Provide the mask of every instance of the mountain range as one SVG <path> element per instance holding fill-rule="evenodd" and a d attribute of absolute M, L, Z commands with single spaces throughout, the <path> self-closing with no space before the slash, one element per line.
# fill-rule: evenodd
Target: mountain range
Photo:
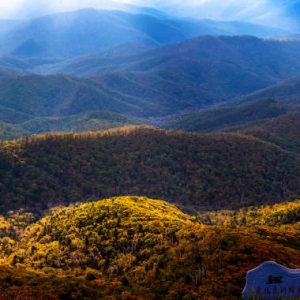
<path fill-rule="evenodd" d="M 125 11 L 107 10 L 84 9 L 77 11 L 49 15 L 26 21 L 19 22 L 14 22 L 2 21 L 3 25 L 3 31 L 0 37 L 0 41 L 1 49 L 0 54 L 23 58 L 39 57 L 46 58 L 70 58 L 95 52 L 108 47 L 117 45 L 126 42 L 136 42 L 140 44 L 154 47 L 171 43 L 179 42 L 201 34 L 211 34 L 215 35 L 226 34 L 234 35 L 241 34 L 249 34 L 261 36 L 271 36 L 277 34 L 285 34 L 282 30 L 250 24 L 235 22 L 220 22 L 209 20 L 176 19 L 171 17 L 167 18 L 161 18 L 158 14 L 140 13 L 130 13 Z"/>
<path fill-rule="evenodd" d="M 205 108 L 249 94 L 297 75 L 299 71 L 299 40 L 290 40 L 262 39 L 247 34 L 262 36 L 278 36 L 286 34 L 280 30 L 246 23 L 191 19 L 181 19 L 161 12 L 155 9 L 124 5 L 123 10 L 107 10 L 85 9 L 72 12 L 59 13 L 22 21 L 11 21 L 3 20 L 3 31 L 0 35 L 1 55 L 0 63 L 1 71 L 1 111 L 16 111 L 17 117 L 7 117 L 3 122 L 10 125 L 21 124 L 23 119 L 18 117 L 19 114 L 27 114 L 26 121 L 36 118 L 73 116 L 78 114 L 87 113 L 91 110 L 104 111 L 142 118 L 154 118 Z M 59 74 L 69 74 L 72 84 Z M 22 125 L 16 130 L 26 132 L 26 128 Z M 38 77 L 31 73 L 54 76 Z M 90 98 L 95 100 L 86 102 Z M 39 132 L 43 132 L 43 125 Z"/>
<path fill-rule="evenodd" d="M 106 1 L 106 10 L 88 9 L 48 14 L 37 4 L 35 17 L 24 20 L 0 20 L 0 299 L 41 300 L 123 299 L 170 300 L 194 299 L 213 300 L 239 300 L 245 283 L 247 271 L 267 260 L 272 260 L 291 268 L 299 268 L 300 174 L 300 39 L 296 21 L 294 31 L 268 27 L 244 22 L 175 17 L 171 13 L 152 8 L 125 4 L 119 5 Z M 298 0 L 277 3 L 290 15 L 298 10 Z"/>
<path fill-rule="evenodd" d="M 203 35 L 182 42 L 151 49 L 136 43 L 126 43 L 92 54 L 70 60 L 33 58 L 29 59 L 14 58 L 6 56 L 0 61 L 2 68 L 0 80 L 0 102 L 2 115 L 6 115 L 2 122 L 11 125 L 17 125 L 19 128 L 5 126 L 23 134 L 51 131 L 51 128 L 61 131 L 71 127 L 63 123 L 69 121 L 70 117 L 80 119 L 80 115 L 95 111 L 100 111 L 140 118 L 132 123 L 159 124 L 158 118 L 200 109 L 207 109 L 220 104 L 239 105 L 243 103 L 264 98 L 268 98 L 288 104 L 298 105 L 296 96 L 292 100 L 286 95 L 292 92 L 290 85 L 296 85 L 297 77 L 289 79 L 298 75 L 300 70 L 299 57 L 300 42 L 258 38 L 251 36 L 217 36 Z M 100 124 L 98 126 L 72 128 L 77 131 L 99 128 L 109 128 Z M 22 123 L 38 119 L 38 132 L 34 127 Z M 282 97 L 271 92 L 277 89 L 281 91 Z M 62 125 L 49 127 L 49 122 Z M 31 74 L 34 70 L 41 74 L 37 75 Z M 5 131 L 5 136 L 9 136 L 9 132 Z"/>

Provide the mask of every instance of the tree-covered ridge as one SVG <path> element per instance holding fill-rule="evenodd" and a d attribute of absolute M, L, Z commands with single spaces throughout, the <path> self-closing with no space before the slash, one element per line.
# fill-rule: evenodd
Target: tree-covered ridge
<path fill-rule="evenodd" d="M 233 104 L 248 103 L 260 99 L 270 98 L 285 104 L 290 104 L 299 105 L 299 96 L 298 98 L 300 87 L 300 78 L 297 73 L 297 76 L 288 79 L 266 88 L 247 95 L 242 96 L 232 100 L 231 103 Z"/>
<path fill-rule="evenodd" d="M 121 299 L 165 299 L 176 278 L 184 278 L 190 271 L 194 272 L 194 266 L 188 263 L 178 268 L 178 262 L 166 269 L 163 267 L 175 259 L 174 249 L 178 246 L 181 240 L 185 240 L 180 249 L 189 241 L 185 239 L 191 235 L 194 240 L 197 225 L 192 222 L 190 217 L 184 214 L 174 206 L 162 201 L 148 199 L 143 197 L 120 197 L 64 208 L 57 208 L 49 215 L 34 223 L 30 219 L 31 214 L 12 214 L 6 219 L 1 220 L 2 227 L 10 231 L 5 233 L 2 242 L 2 264 L 12 265 L 15 269 L 6 269 L 6 278 L 0 271 L 0 275 L 3 279 L 2 289 L 8 294 L 16 289 L 22 289 L 26 286 L 27 290 L 33 293 L 44 292 L 60 299 L 79 299 L 84 296 L 88 299 Z M 19 269 L 24 270 L 28 273 L 22 271 L 18 278 L 18 286 L 15 271 Z M 164 281 L 163 285 L 159 286 L 160 279 Z M 30 225 L 24 225 L 27 221 Z"/>
<path fill-rule="evenodd" d="M 296 198 L 299 193 L 300 174 L 298 156 L 284 151 L 280 148 L 252 137 L 235 134 L 223 134 L 207 135 L 168 131 L 147 127 L 127 127 L 104 132 L 78 134 L 50 134 L 30 137 L 15 141 L 1 143 L 0 148 L 1 165 L 0 170 L 2 176 L 0 206 L 2 213 L 21 208 L 38 214 L 47 208 L 59 205 L 123 195 L 141 195 L 173 202 L 191 209 L 208 208 L 234 208 L 265 202 L 276 202 L 291 198 Z"/>
<path fill-rule="evenodd" d="M 157 122 L 160 126 L 168 129 L 179 130 L 190 132 L 201 132 L 205 133 L 218 131 L 221 132 L 235 131 L 253 126 L 258 123 L 258 127 L 264 120 L 274 120 L 279 117 L 286 114 L 296 107 L 292 106 L 289 106 L 271 99 L 262 99 L 242 105 L 232 106 L 228 105 L 224 106 L 218 106 L 214 108 L 186 113 L 168 117 L 158 120 Z"/>
<path fill-rule="evenodd" d="M 43 64 L 48 65 L 56 75 L 43 76 L 4 70 L 0 70 L 0 121 L 18 128 L 20 135 L 38 134 L 50 131 L 78 131 L 103 129 L 116 126 L 115 121 L 97 120 L 97 126 L 81 119 L 91 111 L 103 111 L 127 116 L 127 123 L 140 124 L 131 118 L 151 118 L 150 123 L 157 118 L 169 117 L 162 123 L 167 128 L 206 132 L 214 130 L 221 130 L 225 127 L 243 127 L 243 120 L 248 123 L 256 122 L 269 116 L 273 117 L 282 114 L 285 109 L 284 105 L 257 103 L 260 109 L 255 111 L 253 105 L 247 109 L 232 106 L 232 111 L 225 109 L 196 113 L 195 110 L 210 108 L 217 104 L 223 104 L 237 96 L 245 95 L 299 74 L 299 42 L 267 40 L 248 36 L 220 37 L 205 35 L 179 43 L 147 51 L 136 52 L 136 48 L 120 53 L 118 49 L 114 55 L 114 48 L 107 51 L 112 55 L 106 55 L 102 52 L 91 56 L 76 59 L 69 67 L 67 61 L 61 61 L 62 69 L 51 66 L 51 59 L 54 64 L 57 59 L 33 58 L 24 60 L 5 57 L 6 64 L 24 68 L 35 67 L 43 74 Z M 298 78 L 280 84 L 277 88 L 280 95 L 278 99 L 284 103 L 297 104 Z M 249 102 L 264 98 L 277 99 L 276 93 L 250 94 Z M 14 138 L 16 133 L 9 134 L 9 129 L 6 125 L 5 134 L 0 134 L 0 138 Z M 27 41 L 22 39 L 21 45 L 29 43 L 36 44 L 30 36 Z M 87 78 L 71 77 L 73 76 L 93 76 Z M 265 57 L 261 58 L 261 53 L 266 53 Z M 194 112 L 188 115 L 180 113 Z M 238 102 L 232 101 L 233 106 Z M 69 73 L 73 75 L 59 75 Z M 132 54 L 125 55 L 127 51 Z M 100 126 L 105 121 L 109 122 Z M 212 119 L 208 116 L 212 113 Z"/>
<path fill-rule="evenodd" d="M 17 119 L 20 123 L 12 125 L 8 123 L 0 123 L 0 140 L 11 140 L 20 138 L 37 133 L 60 132 L 82 132 L 104 130 L 135 124 L 144 124 L 149 123 L 145 120 L 144 120 L 128 116 L 104 111 L 95 111 L 64 117 L 32 117 L 26 119 L 22 122 L 22 116 L 13 112 L 12 114 L 8 109 L 0 110 L 0 115 L 2 118 Z"/>
<path fill-rule="evenodd" d="M 221 106 L 208 110 L 184 114 L 163 119 L 156 123 L 160 126 L 179 130 L 198 132 L 238 132 L 249 136 L 253 136 L 278 146 L 285 150 L 297 153 L 300 151 L 300 143 L 299 136 L 300 126 L 299 117 L 300 113 L 298 105 L 287 105 L 271 99 L 262 99 L 256 101 L 238 106 Z"/>
<path fill-rule="evenodd" d="M 85 79 L 77 78 L 65 75 L 47 76 L 31 75 L 26 76 L 10 77 L 0 78 L 1 85 L 0 86 L 0 104 L 2 109 L 14 109 L 16 113 L 26 115 L 28 120 L 29 117 L 54 117 L 69 116 L 98 110 L 109 111 L 113 113 L 118 113 L 132 115 L 136 115 L 142 113 L 143 108 L 151 109 L 151 104 L 141 100 L 141 104 L 146 106 L 140 107 L 136 98 L 132 98 L 120 95 L 106 89 L 101 85 L 90 79 Z M 17 123 L 18 118 L 12 118 L 6 121 L 13 124 Z M 158 109 L 162 109 L 161 105 Z"/>
<path fill-rule="evenodd" d="M 286 224 L 295 224 L 299 222 L 300 204 L 300 200 L 296 200 L 292 202 L 287 202 L 275 204 L 271 206 L 268 205 L 245 207 L 238 210 L 227 210 L 211 211 L 199 212 L 197 215 L 197 220 L 202 223 L 211 225 L 234 226 L 242 226 L 246 225 L 249 227 L 259 225 L 273 226 L 280 227 Z"/>
<path fill-rule="evenodd" d="M 165 240 L 173 244 L 174 234 L 182 229 L 182 226 L 193 226 L 190 218 L 175 207 L 165 202 L 153 200 L 142 197 L 128 197 L 114 198 L 63 209 L 46 218 L 42 218 L 38 223 L 28 227 L 24 233 L 23 241 L 38 242 L 43 250 L 36 249 L 27 253 L 22 261 L 32 267 L 42 267 L 41 257 L 47 254 L 45 263 L 54 267 L 67 268 L 79 267 L 83 265 L 105 272 L 110 262 L 119 256 L 125 259 L 127 254 L 139 254 L 146 257 L 150 256 L 149 250 L 145 250 L 145 245 L 152 249 L 160 240 L 162 244 Z M 126 271 L 125 267 L 118 272 L 121 274 Z M 47 249 L 42 245 L 47 243 Z M 49 248 L 50 243 L 53 247 Z"/>
<path fill-rule="evenodd" d="M 221 225 L 205 225 L 197 221 L 198 217 L 190 217 L 168 203 L 143 197 L 127 196 L 112 198 L 90 203 L 73 205 L 54 209 L 38 221 L 33 221 L 32 214 L 10 212 L 8 217 L 0 219 L 1 245 L 0 292 L 7 297 L 2 299 L 31 299 L 26 297 L 30 295 L 35 299 L 205 299 L 240 299 L 242 290 L 245 284 L 246 272 L 266 260 L 274 260 L 290 268 L 299 268 L 300 262 L 299 254 L 300 246 L 298 236 L 300 232 L 299 223 L 294 219 L 290 219 L 286 222 L 277 222 L 251 223 L 250 221 L 261 220 L 274 213 L 270 220 L 276 220 L 276 214 L 281 211 L 289 216 L 292 211 L 299 215 L 300 201 L 291 202 L 267 207 L 252 208 L 247 211 L 240 211 L 231 221 L 243 215 L 247 222 L 228 222 Z M 222 211 L 216 213 L 222 219 Z M 19 294 L 21 298 L 13 298 Z"/>
<path fill-rule="evenodd" d="M 300 153 L 300 140 L 299 136 L 300 126 L 300 113 L 299 109 L 294 109 L 293 111 L 287 114 L 274 119 L 267 120 L 258 126 L 252 126 L 242 131 L 244 134 L 254 136 L 261 139 L 269 142 L 279 146 L 282 148 L 295 153 Z"/>

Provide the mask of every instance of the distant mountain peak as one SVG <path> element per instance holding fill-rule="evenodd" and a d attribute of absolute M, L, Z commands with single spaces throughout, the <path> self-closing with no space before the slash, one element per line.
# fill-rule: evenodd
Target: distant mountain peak
<path fill-rule="evenodd" d="M 23 42 L 12 51 L 12 54 L 17 56 L 28 57 L 33 57 L 41 54 L 44 50 L 44 48 L 33 39 L 29 38 L 31 39 L 28 39 Z"/>

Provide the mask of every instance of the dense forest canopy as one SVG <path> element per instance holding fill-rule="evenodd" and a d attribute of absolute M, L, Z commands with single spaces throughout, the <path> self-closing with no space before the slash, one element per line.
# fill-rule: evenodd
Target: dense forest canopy
<path fill-rule="evenodd" d="M 193 217 L 186 215 L 175 206 L 164 201 L 134 196 L 110 198 L 90 203 L 72 205 L 53 209 L 40 219 L 35 221 L 32 213 L 10 212 L 7 217 L 1 217 L 0 222 L 1 233 L 0 282 L 1 299 L 78 299 L 206 299 L 241 299 L 241 292 L 245 284 L 246 272 L 266 260 L 274 260 L 290 268 L 299 267 L 299 218 L 300 200 L 271 206 L 244 208 L 237 211 L 220 211 L 212 213 L 201 213 Z"/>
<path fill-rule="evenodd" d="M 300 170 L 298 156 L 272 144 L 248 135 L 232 134 L 221 134 L 205 135 L 162 130 L 149 127 L 124 127 L 126 128 L 95 133 L 73 134 L 75 133 L 39 135 L 9 142 L 2 142 L 0 146 L 1 166 L 0 207 L 2 213 L 23 208 L 38 215 L 43 211 L 54 206 L 99 199 L 113 196 L 128 195 L 139 195 L 162 199 L 180 206 L 191 212 L 195 212 L 201 208 L 209 209 L 234 208 L 269 202 L 273 203 L 295 198 L 299 195 Z"/>

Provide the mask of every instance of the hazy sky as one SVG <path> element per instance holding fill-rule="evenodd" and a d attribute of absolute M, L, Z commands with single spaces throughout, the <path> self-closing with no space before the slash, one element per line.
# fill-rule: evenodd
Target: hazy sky
<path fill-rule="evenodd" d="M 287 13 L 287 8 L 291 3 L 300 2 L 300 0 L 184 0 L 167 0 L 163 1 L 155 0 L 119 0 L 118 2 L 154 7 L 154 8 L 167 10 L 171 13 L 202 18 L 229 20 L 240 20 L 276 26 L 283 26 L 287 27 L 293 25 L 293 20 L 290 19 Z M 99 8 L 108 6 L 110 2 L 103 0 L 0 0 L 0 18 L 22 18 L 34 15 L 35 16 L 45 13 L 71 10 L 86 7 L 92 7 Z"/>

